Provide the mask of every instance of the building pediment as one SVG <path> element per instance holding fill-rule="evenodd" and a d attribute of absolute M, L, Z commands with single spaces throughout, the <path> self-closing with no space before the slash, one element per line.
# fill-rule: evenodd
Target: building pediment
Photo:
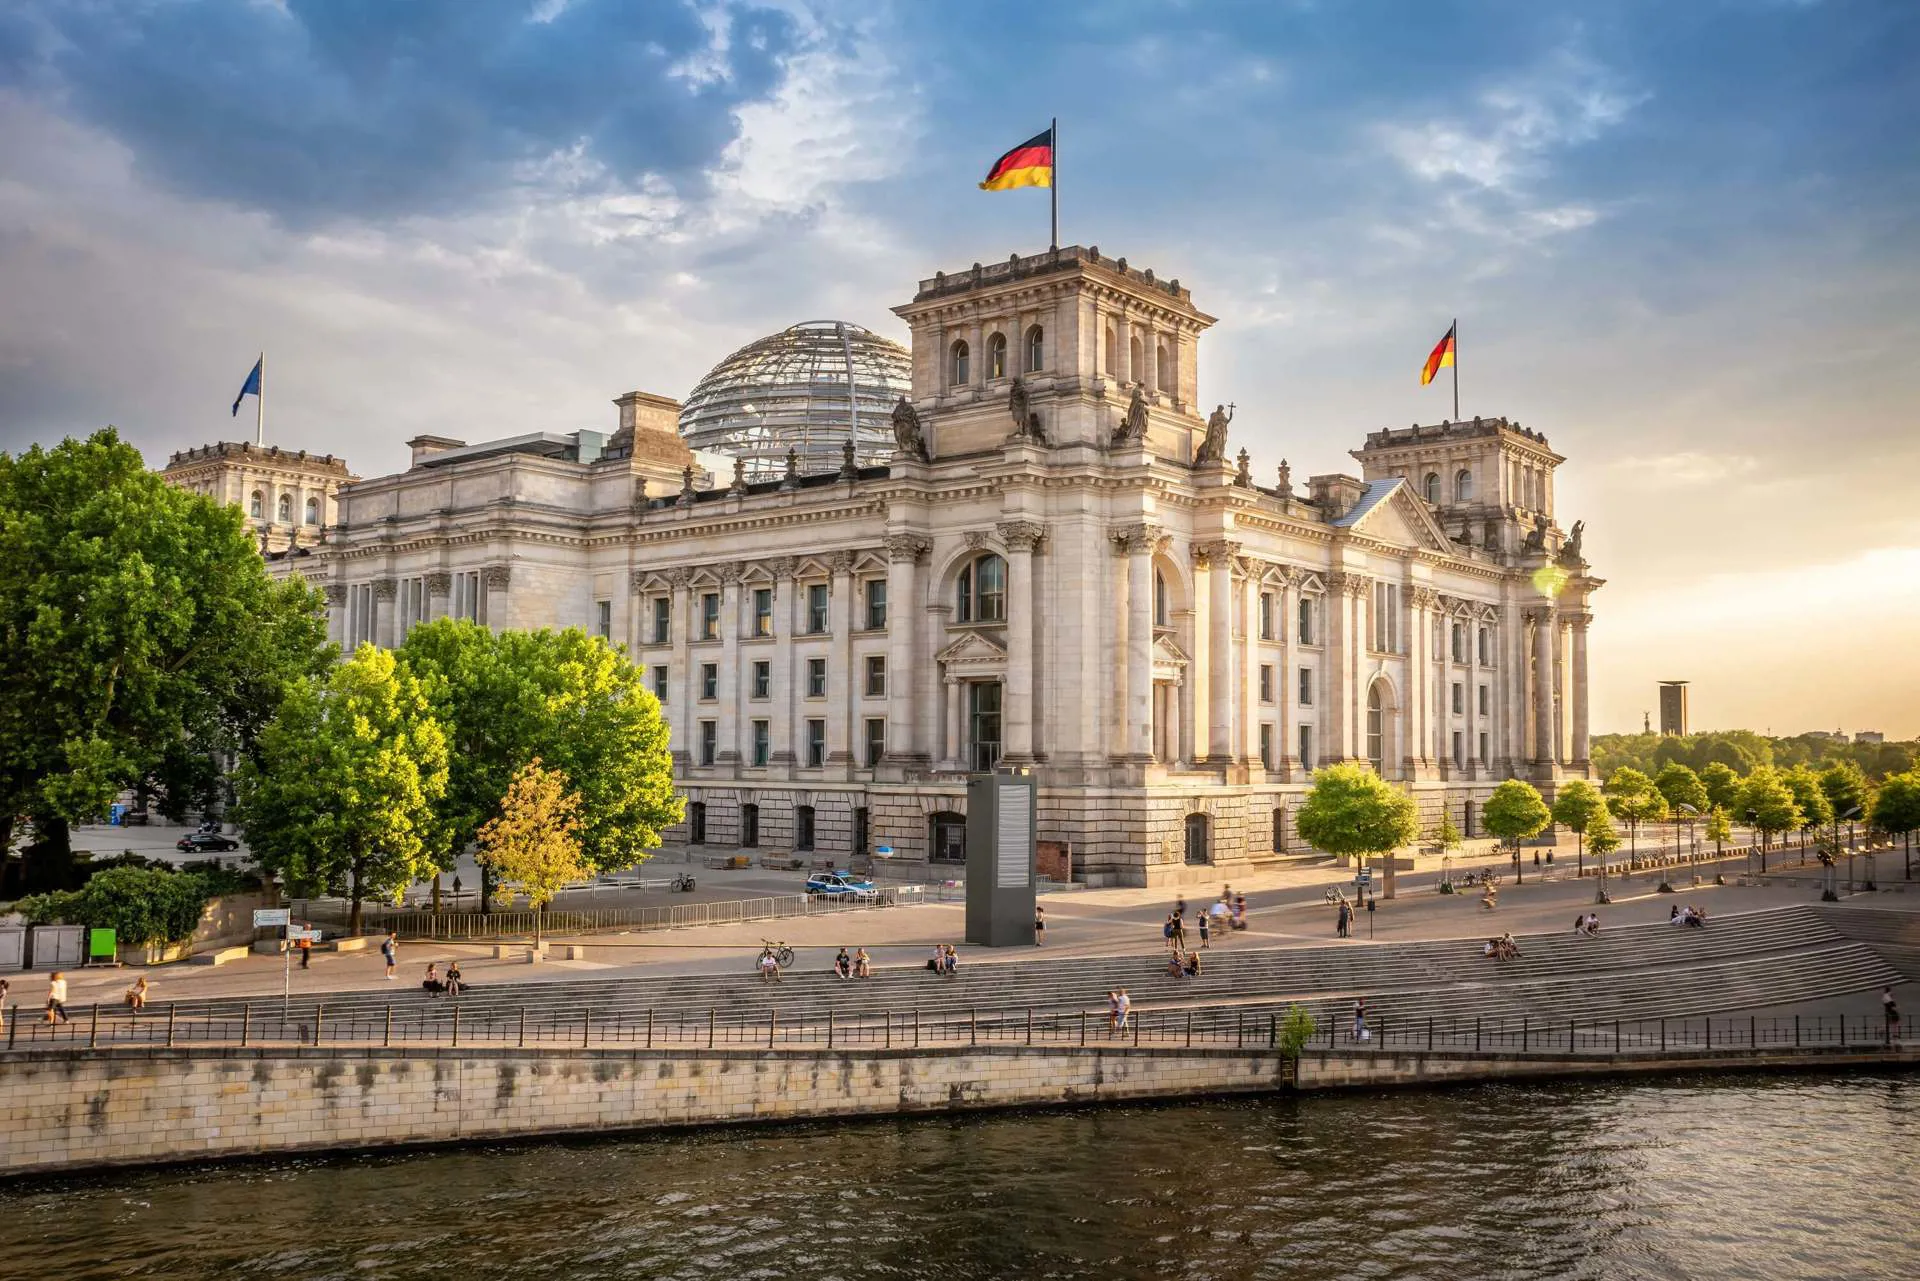
<path fill-rule="evenodd" d="M 971 675 L 979 676 L 1004 674 L 1007 658 L 1006 649 L 987 634 L 970 630 L 938 652 L 936 659 L 952 677 Z"/>
<path fill-rule="evenodd" d="M 1417 549 L 1452 552 L 1455 546 L 1426 505 L 1415 497 L 1412 490 L 1402 478 L 1370 481 L 1365 493 L 1352 509 L 1333 523 L 1387 543 Z"/>

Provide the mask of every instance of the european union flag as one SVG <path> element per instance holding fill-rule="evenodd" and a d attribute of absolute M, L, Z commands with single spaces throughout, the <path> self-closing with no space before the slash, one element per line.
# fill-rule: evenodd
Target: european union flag
<path fill-rule="evenodd" d="M 232 416 L 237 416 L 241 401 L 249 394 L 257 396 L 262 395 L 262 379 L 264 359 L 263 354 L 249 373 L 232 406 Z"/>

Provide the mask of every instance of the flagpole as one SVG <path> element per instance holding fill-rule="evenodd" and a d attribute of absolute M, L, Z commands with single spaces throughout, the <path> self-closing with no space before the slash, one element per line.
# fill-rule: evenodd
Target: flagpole
<path fill-rule="evenodd" d="M 1052 174 L 1049 185 L 1051 213 L 1051 234 L 1050 249 L 1057 251 L 1059 247 L 1058 214 L 1058 158 L 1059 152 L 1057 126 L 1057 118 L 1053 118 L 1050 125 Z"/>
<path fill-rule="evenodd" d="M 258 367 L 260 372 L 259 386 L 256 396 L 256 446 L 264 446 L 264 388 L 265 384 L 264 361 L 264 350 L 259 355 Z"/>
<path fill-rule="evenodd" d="M 1454 348 L 1452 366 L 1454 370 L 1453 381 L 1453 421 L 1460 422 L 1459 393 L 1459 379 L 1460 351 L 1456 317 L 1453 322 L 1452 329 L 1454 336 Z"/>

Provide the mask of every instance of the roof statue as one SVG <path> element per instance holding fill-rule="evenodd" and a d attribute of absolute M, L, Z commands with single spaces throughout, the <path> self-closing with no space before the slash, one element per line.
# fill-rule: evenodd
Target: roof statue
<path fill-rule="evenodd" d="M 919 462 L 929 461 L 929 456 L 916 409 L 904 393 L 900 397 L 892 412 L 892 427 L 897 451 Z"/>
<path fill-rule="evenodd" d="M 1574 569 L 1584 565 L 1582 546 L 1584 520 L 1576 520 L 1567 538 L 1558 555 L 1557 560 L 1561 567 L 1568 569 Z"/>
<path fill-rule="evenodd" d="M 1293 494 L 1290 463 L 1284 457 L 1278 467 L 1278 477 L 1276 485 L 1276 494 L 1282 498 L 1291 498 Z"/>
<path fill-rule="evenodd" d="M 1121 424 L 1114 434 L 1113 444 L 1141 443 L 1145 441 L 1147 426 L 1147 407 L 1143 388 L 1136 383 Z"/>
<path fill-rule="evenodd" d="M 1544 552 L 1546 536 L 1550 526 L 1548 519 L 1543 512 L 1535 515 L 1534 526 L 1527 536 L 1522 548 L 1523 552 Z"/>
<path fill-rule="evenodd" d="M 1233 412 L 1225 405 L 1216 405 L 1215 411 L 1209 416 L 1203 440 L 1193 459 L 1195 465 L 1224 462 L 1226 458 L 1227 432 Z"/>

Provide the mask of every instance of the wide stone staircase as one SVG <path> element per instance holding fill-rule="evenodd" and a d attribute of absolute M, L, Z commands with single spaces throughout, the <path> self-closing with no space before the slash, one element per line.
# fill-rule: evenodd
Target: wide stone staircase
<path fill-rule="evenodd" d="M 842 980 L 830 973 L 789 971 L 777 985 L 745 972 L 684 976 L 591 978 L 472 985 L 458 1001 L 430 998 L 414 985 L 298 997 L 289 1012 L 304 1029 L 323 1018 L 327 1040 L 448 1037 L 457 1009 L 463 1041 L 554 1035 L 587 1025 L 603 1036 L 638 1038 L 645 1027 L 680 1040 L 712 1024 L 723 1041 L 772 1022 L 787 1030 L 833 1022 L 850 1031 L 885 1024 L 889 1038 L 927 1020 L 950 1030 L 957 1020 L 990 1036 L 1037 1019 L 1054 1029 L 1082 1014 L 1104 1021 L 1106 992 L 1125 986 L 1137 1009 L 1166 1025 L 1174 1016 L 1202 1031 L 1262 1026 L 1298 1003 L 1322 1019 L 1342 1015 L 1362 996 L 1373 1018 L 1401 1025 L 1432 1019 L 1454 1030 L 1481 1020 L 1548 1025 L 1685 1018 L 1818 1000 L 1868 990 L 1906 977 L 1879 949 L 1888 948 L 1913 972 L 1920 957 L 1920 919 L 1905 914 L 1797 906 L 1715 917 L 1705 929 L 1660 925 L 1616 928 L 1589 940 L 1567 933 L 1521 936 L 1519 960 L 1487 960 L 1474 939 L 1286 948 L 1217 947 L 1205 954 L 1205 973 L 1192 979 L 1167 975 L 1162 956 L 1050 957 L 1035 951 L 1007 961 L 967 961 L 953 978 L 907 967 L 885 967 L 866 980 Z M 254 1035 L 271 1037 L 281 1006 L 277 998 L 181 1000 L 172 1009 L 178 1035 L 185 1039 L 234 1038 L 245 1020 Z M 105 1039 L 116 1042 L 134 1034 L 124 1009 L 101 1009 Z M 158 1038 L 163 1005 L 141 1018 L 139 1039 Z"/>
<path fill-rule="evenodd" d="M 1844 903 L 1821 905 L 1815 909 L 1844 938 L 1867 945 L 1904 973 L 1908 979 L 1920 981 L 1920 912 L 1857 907 Z"/>

